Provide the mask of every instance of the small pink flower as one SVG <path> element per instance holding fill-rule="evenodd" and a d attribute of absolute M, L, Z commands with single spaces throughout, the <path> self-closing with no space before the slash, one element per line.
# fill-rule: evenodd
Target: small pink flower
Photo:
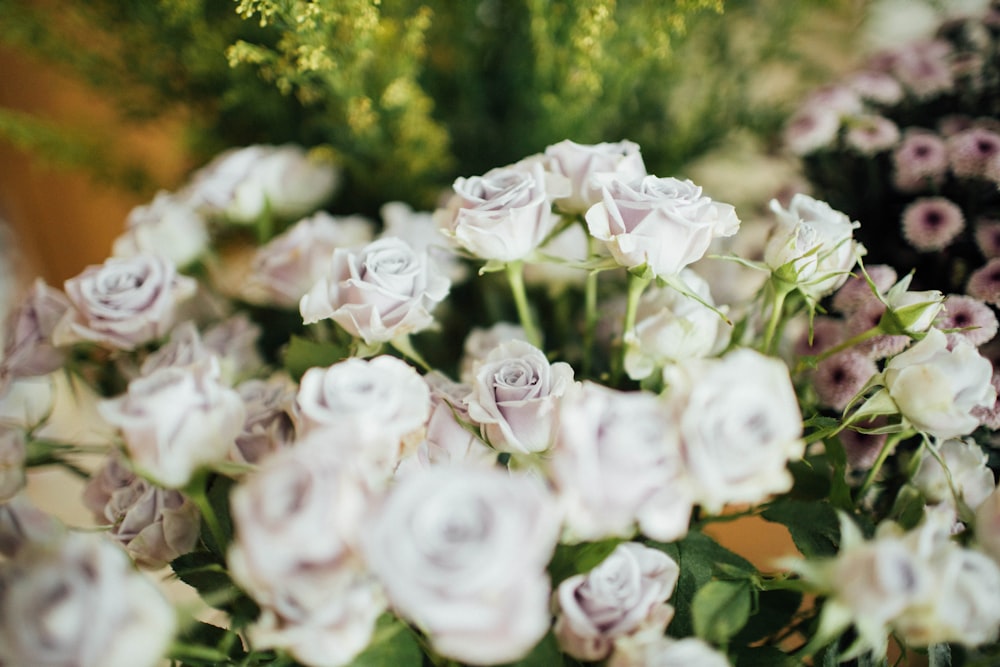
<path fill-rule="evenodd" d="M 975 239 L 978 247 L 984 256 L 989 259 L 1000 257 L 1000 220 L 984 219 L 977 221 L 975 227 Z"/>
<path fill-rule="evenodd" d="M 890 149 L 897 145 L 900 139 L 900 132 L 898 126 L 892 121 L 882 116 L 874 115 L 861 115 L 850 119 L 845 136 L 846 145 L 864 155 L 871 156 Z"/>
<path fill-rule="evenodd" d="M 951 54 L 951 47 L 947 42 L 940 40 L 913 44 L 895 54 L 892 65 L 894 74 L 913 95 L 921 99 L 927 99 L 951 90 L 954 86 L 954 78 L 948 60 Z"/>
<path fill-rule="evenodd" d="M 903 235 L 912 246 L 921 251 L 932 251 L 944 249 L 965 229 L 965 220 L 961 209 L 951 201 L 942 197 L 919 198 L 904 209 L 902 216 Z"/>
<path fill-rule="evenodd" d="M 887 73 L 875 70 L 861 71 L 850 78 L 847 83 L 854 91 L 864 99 L 883 105 L 894 105 L 903 99 L 904 92 L 902 87 L 896 79 Z"/>
<path fill-rule="evenodd" d="M 992 309 L 980 300 L 971 297 L 959 295 L 950 295 L 945 299 L 943 309 L 935 325 L 938 329 L 961 329 L 947 335 L 949 349 L 953 348 L 958 341 L 963 339 L 977 347 L 993 339 L 998 330 L 998 320 Z"/>
<path fill-rule="evenodd" d="M 834 355 L 823 361 L 817 366 L 813 379 L 814 385 L 821 403 L 841 412 L 852 399 L 878 371 L 875 361 L 859 352 L 849 350 Z"/>
<path fill-rule="evenodd" d="M 903 350 L 910 343 L 910 338 L 905 335 L 881 335 L 868 339 L 853 348 L 875 359 L 880 359 L 895 355 Z M 885 311 L 885 305 L 879 301 L 873 300 L 857 309 L 846 321 L 846 333 L 848 337 L 856 335 L 868 330 L 878 325 Z"/>
<path fill-rule="evenodd" d="M 833 309 L 841 314 L 849 315 L 862 306 L 878 300 L 863 274 L 852 275 L 835 294 L 833 298 Z M 894 268 L 888 265 L 873 265 L 866 268 L 868 275 L 874 283 L 880 294 L 884 294 L 897 280 L 897 273 Z"/>
<path fill-rule="evenodd" d="M 853 430 L 845 430 L 840 433 L 839 437 L 847 455 L 848 463 L 853 469 L 860 470 L 870 469 L 877 459 L 886 439 L 886 434 L 876 434 L 864 433 Z M 872 429 L 885 425 L 884 417 L 872 421 L 859 423 L 859 426 L 868 429 Z"/>
<path fill-rule="evenodd" d="M 805 155 L 830 146 L 835 142 L 840 125 L 840 120 L 838 115 L 828 109 L 811 107 L 805 107 L 795 114 L 789 121 L 784 130 L 784 142 L 795 155 Z"/>
<path fill-rule="evenodd" d="M 795 354 L 802 356 L 819 354 L 844 340 L 844 321 L 835 318 L 819 316 L 814 319 L 811 332 L 808 330 L 803 332 L 795 345 Z"/>
<path fill-rule="evenodd" d="M 969 295 L 994 305 L 1000 305 L 1000 258 L 989 259 L 986 264 L 971 275 L 965 289 Z"/>
<path fill-rule="evenodd" d="M 990 429 L 996 430 L 1000 428 L 1000 400 L 996 400 L 990 407 L 979 406 L 973 409 L 972 415 L 981 421 L 980 423 Z M 991 384 L 1000 396 L 1000 370 L 994 370 L 991 380 Z"/>
<path fill-rule="evenodd" d="M 893 153 L 894 181 L 895 186 L 905 192 L 913 192 L 929 186 L 939 185 L 944 179 L 948 166 L 948 152 L 945 142 L 937 135 L 929 131 L 911 128 L 905 132 L 902 141 Z"/>
<path fill-rule="evenodd" d="M 960 177 L 996 180 L 1000 172 L 1000 134 L 980 127 L 973 127 L 948 138 L 947 145 L 950 166 L 955 175 Z"/>

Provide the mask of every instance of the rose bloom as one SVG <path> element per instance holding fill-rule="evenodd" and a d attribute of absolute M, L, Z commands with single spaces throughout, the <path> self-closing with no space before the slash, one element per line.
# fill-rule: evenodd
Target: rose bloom
<path fill-rule="evenodd" d="M 261 327 L 250 319 L 246 313 L 238 312 L 206 328 L 202 335 L 202 340 L 205 348 L 219 359 L 221 379 L 228 385 L 233 385 L 240 380 L 259 373 L 265 365 L 258 348 L 258 341 L 262 332 Z"/>
<path fill-rule="evenodd" d="M 156 350 L 152 352 L 144 359 L 140 369 L 140 375 L 148 375 L 161 368 L 191 365 L 199 362 L 207 363 L 213 355 L 205 346 L 194 322 L 188 320 L 176 325 L 170 333 L 169 340 Z"/>
<path fill-rule="evenodd" d="M 160 190 L 149 204 L 138 206 L 129 213 L 126 222 L 126 231 L 113 242 L 112 254 L 117 257 L 127 257 L 142 253 L 156 253 L 166 257 L 175 264 L 182 267 L 194 261 L 204 252 L 210 242 L 206 221 L 186 197 Z"/>
<path fill-rule="evenodd" d="M 590 572 L 572 576 L 560 583 L 556 596 L 558 609 L 554 632 L 561 648 L 572 657 L 586 661 L 602 660 L 612 653 L 616 639 L 633 633 L 642 626 L 652 622 L 673 592 L 679 576 L 679 567 L 671 558 L 662 552 L 635 542 L 627 542 L 620 545 Z"/>
<path fill-rule="evenodd" d="M 513 662 L 525 656 L 550 628 L 549 579 L 546 569 L 558 539 L 559 521 L 552 499 L 536 479 L 491 469 L 443 467 L 420 471 L 401 480 L 367 521 L 360 545 L 367 564 L 385 586 L 392 607 L 426 633 L 434 650 L 443 656 L 472 665 Z"/>
<path fill-rule="evenodd" d="M 56 326 L 71 306 L 61 291 L 49 287 L 42 279 L 37 279 L 17 307 L 10 312 L 5 323 L 3 356 L 0 360 L 0 396 L 4 396 L 6 383 L 11 379 L 44 375 L 61 368 L 65 360 L 65 352 L 56 348 L 52 341 L 52 336 Z"/>
<path fill-rule="evenodd" d="M 974 511 L 980 506 L 993 491 L 996 485 L 991 471 L 987 466 L 988 456 L 974 440 L 949 439 L 939 445 L 935 446 L 946 467 L 942 467 L 937 457 L 925 451 L 911 482 L 924 496 L 930 503 L 943 503 L 948 506 L 955 507 L 954 490 L 965 504 Z"/>
<path fill-rule="evenodd" d="M 142 473 L 166 488 L 182 488 L 200 466 L 226 459 L 245 419 L 245 409 L 239 395 L 233 390 L 219 383 L 217 363 L 209 362 L 182 367 L 163 368 L 129 383 L 127 392 L 118 398 L 102 401 L 98 405 L 98 411 L 105 420 L 121 430 L 128 456 Z"/>
<path fill-rule="evenodd" d="M 90 266 L 79 275 L 66 281 L 65 289 L 73 308 L 66 313 L 53 332 L 53 341 L 59 346 L 88 340 L 120 349 L 129 350 L 164 336 L 174 324 L 179 303 L 195 294 L 196 283 L 193 279 L 178 274 L 173 263 L 161 256 L 150 254 L 139 254 L 128 258 L 110 258 L 101 265 Z"/>
<path fill-rule="evenodd" d="M 30 550 L 45 545 L 56 545 L 66 536 L 66 528 L 59 520 L 38 508 L 28 497 L 26 493 L 20 492 L 0 504 L 0 554 L 8 558 L 13 558 L 23 550 Z"/>
<path fill-rule="evenodd" d="M 441 232 L 433 213 L 413 210 L 408 204 L 396 201 L 384 204 L 379 212 L 383 222 L 381 237 L 398 237 L 410 244 L 418 252 L 426 252 L 431 261 L 436 264 L 440 272 L 447 277 L 453 285 L 466 281 L 470 274 L 469 267 Z"/>
<path fill-rule="evenodd" d="M 783 362 L 748 349 L 738 349 L 719 359 L 696 359 L 670 367 L 665 372 L 666 396 L 678 421 L 685 460 L 697 487 L 696 498 L 711 512 L 719 511 L 727 502 L 761 502 L 770 494 L 789 490 L 793 481 L 786 467 L 789 460 L 799 458 L 803 452 L 801 412 L 788 370 Z"/>
<path fill-rule="evenodd" d="M 356 250 L 339 248 L 334 251 L 326 276 L 318 281 L 300 301 L 300 311 L 306 325 L 329 317 L 354 336 L 362 338 L 366 343 L 385 342 L 397 337 L 426 329 L 434 322 L 431 310 L 448 295 L 450 283 L 427 258 L 426 253 L 416 253 L 404 240 L 386 237 Z"/>
<path fill-rule="evenodd" d="M 572 185 L 572 194 L 556 200 L 556 204 L 560 209 L 569 213 L 584 213 L 592 206 L 601 201 L 601 179 L 616 177 L 626 181 L 638 180 L 647 174 L 638 144 L 627 140 L 613 143 L 601 143 L 593 145 L 578 144 L 568 139 L 546 147 L 545 155 L 548 168 L 567 177 Z"/>
<path fill-rule="evenodd" d="M 606 667 L 730 667 L 730 663 L 725 655 L 701 639 L 692 636 L 678 640 L 661 635 L 657 637 L 644 637 L 638 640 L 625 639 L 619 642 Z"/>
<path fill-rule="evenodd" d="M 267 380 L 255 379 L 248 380 L 235 387 L 246 407 L 246 417 L 241 431 L 235 440 L 235 449 L 231 452 L 235 460 L 249 463 L 259 463 L 267 456 L 291 445 L 295 439 L 296 427 L 299 417 L 296 402 L 297 387 L 291 378 L 276 376 Z"/>
<path fill-rule="evenodd" d="M 362 245 L 372 240 L 374 224 L 362 216 L 334 217 L 323 210 L 297 222 L 287 230 L 256 250 L 247 287 L 248 296 L 254 300 L 287 308 L 295 307 L 312 286 L 322 279 L 326 273 L 334 250 Z"/>
<path fill-rule="evenodd" d="M 331 163 L 308 153 L 302 147 L 288 144 L 280 146 L 257 145 L 231 149 L 220 154 L 208 164 L 195 173 L 184 193 L 197 207 L 211 215 L 220 215 L 236 223 L 250 223 L 267 213 L 286 219 L 295 219 L 316 210 L 333 194 L 339 184 L 340 177 L 338 169 Z"/>
<path fill-rule="evenodd" d="M 976 542 L 979 547 L 993 558 L 996 562 L 1000 563 L 1000 486 L 992 491 L 976 510 L 974 523 Z"/>
<path fill-rule="evenodd" d="M 885 387 L 903 416 L 918 429 L 938 438 L 952 438 L 969 434 L 979 426 L 979 420 L 971 414 L 976 407 L 991 407 L 996 398 L 996 392 L 991 383 L 992 365 L 971 345 L 961 340 L 949 351 L 945 334 L 936 329 L 930 329 L 925 338 L 889 360 L 883 373 Z"/>
<path fill-rule="evenodd" d="M 663 403 L 656 395 L 646 392 L 622 392 L 591 382 L 585 382 L 569 392 L 560 404 L 556 442 L 548 456 L 548 473 L 565 516 L 567 539 L 574 541 L 592 541 L 614 536 L 631 537 L 638 526 L 644 535 L 666 542 L 681 538 L 687 531 L 693 503 L 691 483 L 686 474 L 676 427 Z"/>
<path fill-rule="evenodd" d="M 544 240 L 555 227 L 559 219 L 551 210 L 553 199 L 568 196 L 571 191 L 569 182 L 562 176 L 544 171 L 542 161 L 529 159 L 515 165 L 491 170 L 482 176 L 457 179 L 453 186 L 455 194 L 445 208 L 435 211 L 435 218 L 440 228 L 460 246 L 480 259 L 510 262 L 524 259 Z"/>
<path fill-rule="evenodd" d="M 470 395 L 465 399 L 470 418 L 481 426 L 483 435 L 494 448 L 504 452 L 527 454 L 541 452 L 550 446 L 554 436 L 555 420 L 559 399 L 573 383 L 573 368 L 564 362 L 550 363 L 541 350 L 524 341 L 512 341 L 495 348 L 477 368 Z"/>
<path fill-rule="evenodd" d="M 717 312 L 695 299 L 682 294 L 671 286 L 645 290 L 638 304 L 635 329 L 625 334 L 625 370 L 631 379 L 640 380 L 669 364 L 691 358 L 710 356 L 719 352 L 729 344 L 731 329 Z M 708 283 L 692 271 L 685 269 L 680 275 L 687 287 L 709 305 L 714 304 Z"/>
<path fill-rule="evenodd" d="M 731 236 L 738 230 L 740 222 L 732 206 L 714 201 L 702 194 L 702 189 L 688 180 L 647 176 L 628 182 L 616 179 L 604 184 L 602 201 L 589 209 L 585 217 L 590 233 L 605 244 L 613 256 L 621 265 L 631 269 L 646 266 L 656 276 L 675 276 L 685 267 L 703 257 L 713 239 Z"/>
<path fill-rule="evenodd" d="M 471 329 L 463 344 L 463 353 L 460 365 L 460 376 L 463 382 L 472 383 L 475 377 L 476 367 L 483 362 L 492 350 L 501 344 L 516 340 L 527 342 L 527 336 L 523 328 L 518 324 L 500 321 L 487 328 L 475 327 Z"/>
<path fill-rule="evenodd" d="M 109 525 L 109 535 L 122 545 L 137 564 L 150 569 L 160 568 L 181 555 L 192 551 L 198 539 L 200 528 L 200 514 L 195 504 L 175 490 L 162 489 L 135 475 L 116 457 L 111 457 L 91 478 L 84 490 L 83 497 L 84 504 L 95 516 L 98 522 Z"/>
<path fill-rule="evenodd" d="M 385 600 L 376 582 L 363 566 L 354 548 L 360 520 L 370 498 L 364 487 L 335 457 L 319 455 L 307 449 L 289 448 L 268 458 L 233 490 L 231 503 L 235 535 L 226 560 L 235 581 L 261 606 L 261 614 L 248 631 L 256 647 L 284 647 L 302 663 L 311 667 L 337 667 L 350 663 L 370 643 L 376 620 L 385 608 Z"/>
<path fill-rule="evenodd" d="M 862 249 L 853 238 L 853 230 L 860 225 L 850 220 L 846 215 L 833 209 L 826 203 L 800 193 L 793 196 L 788 209 L 783 208 L 776 200 L 772 200 L 771 207 L 777 218 L 777 223 L 765 249 L 764 261 L 781 280 L 796 285 L 800 291 L 815 299 L 831 293 L 845 283 Z"/>
<path fill-rule="evenodd" d="M 153 583 L 135 571 L 121 548 L 95 534 L 73 533 L 55 543 L 26 548 L 15 557 L 0 566 L 0 663 L 13 666 L 153 667 L 161 663 L 173 637 L 176 625 L 175 612 Z"/>

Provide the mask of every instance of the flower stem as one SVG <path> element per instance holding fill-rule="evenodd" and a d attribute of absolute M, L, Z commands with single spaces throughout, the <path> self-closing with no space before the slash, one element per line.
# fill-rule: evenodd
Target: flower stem
<path fill-rule="evenodd" d="M 405 356 L 412 360 L 426 372 L 431 372 L 432 368 L 413 346 L 409 335 L 402 335 L 394 338 L 390 341 L 390 345 Z"/>
<path fill-rule="evenodd" d="M 635 327 L 638 305 L 641 295 L 650 282 L 652 278 L 629 273 L 628 277 L 626 309 L 622 334 L 623 338 L 619 352 L 619 362 L 615 369 L 615 376 L 613 384 L 617 384 L 618 376 L 625 366 L 626 347 L 623 340 Z"/>
<path fill-rule="evenodd" d="M 597 307 L 598 279 L 599 272 L 591 271 L 587 277 L 585 285 L 585 319 L 583 361 L 583 373 L 585 377 L 590 377 L 592 366 L 592 353 L 598 318 Z"/>
<path fill-rule="evenodd" d="M 529 343 L 541 349 L 541 339 L 532 317 L 526 293 L 523 277 L 523 261 L 514 261 L 506 264 L 506 273 L 515 303 L 521 325 L 524 329 Z"/>
<path fill-rule="evenodd" d="M 791 291 L 790 287 L 784 284 L 779 287 L 773 279 L 770 283 L 770 290 L 773 294 L 772 307 L 770 317 L 765 332 L 762 351 L 766 354 L 773 354 L 777 341 L 777 334 L 783 315 L 785 299 Z"/>
<path fill-rule="evenodd" d="M 824 351 L 815 357 L 815 362 L 818 363 L 844 350 L 859 344 L 881 334 L 882 330 L 877 326 L 860 333 Z"/>
<path fill-rule="evenodd" d="M 907 432 L 889 434 L 876 460 L 868 472 L 864 480 L 855 497 L 855 505 L 862 503 L 864 497 L 874 483 L 881 468 L 902 438 L 911 434 Z"/>
<path fill-rule="evenodd" d="M 219 553 L 224 553 L 227 543 L 227 539 L 216 514 L 207 496 L 207 484 L 209 473 L 206 471 L 198 474 L 184 490 L 184 494 L 191 499 L 200 512 L 212 538 L 217 543 Z"/>

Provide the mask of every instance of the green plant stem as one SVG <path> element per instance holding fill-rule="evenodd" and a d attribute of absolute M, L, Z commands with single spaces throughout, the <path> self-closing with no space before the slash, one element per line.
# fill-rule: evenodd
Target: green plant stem
<path fill-rule="evenodd" d="M 598 282 L 599 272 L 591 271 L 587 277 L 585 285 L 585 325 L 583 341 L 584 348 L 582 365 L 584 377 L 590 377 L 592 369 L 592 354 L 598 319 L 597 306 Z"/>
<path fill-rule="evenodd" d="M 220 551 L 222 553 L 226 549 L 227 540 L 213 508 L 207 496 L 206 489 L 208 477 L 208 472 L 202 472 L 196 476 L 184 491 L 185 495 L 190 498 L 198 509 Z"/>
<path fill-rule="evenodd" d="M 389 344 L 406 357 L 412 360 L 426 372 L 432 371 L 433 369 L 412 345 L 412 341 L 408 335 L 402 335 L 392 339 Z"/>
<path fill-rule="evenodd" d="M 618 356 L 619 361 L 614 370 L 613 384 L 617 384 L 625 365 L 626 346 L 623 339 L 634 329 L 637 316 L 638 303 L 643 292 L 650 282 L 651 278 L 628 273 L 626 309 L 623 328 L 623 337 Z"/>
<path fill-rule="evenodd" d="M 528 342 L 541 349 L 541 338 L 533 319 L 528 301 L 523 278 L 523 261 L 514 261 L 506 264 L 505 270 L 515 303 L 521 325 L 525 331 Z"/>
<path fill-rule="evenodd" d="M 862 332 L 824 351 L 815 357 L 815 362 L 818 363 L 840 352 L 882 334 L 881 328 L 877 326 Z"/>
<path fill-rule="evenodd" d="M 774 279 L 770 281 L 770 290 L 773 294 L 771 311 L 768 323 L 766 328 L 762 346 L 762 351 L 766 354 L 773 354 L 773 349 L 776 345 L 777 334 L 783 315 L 785 299 L 794 287 L 783 283 L 779 288 Z"/>
<path fill-rule="evenodd" d="M 855 498 L 855 505 L 859 504 L 873 484 L 881 468 L 895 448 L 895 447 L 904 437 L 910 434 L 906 432 L 889 435 L 882 447 L 876 460 L 871 468 L 868 472 Z"/>

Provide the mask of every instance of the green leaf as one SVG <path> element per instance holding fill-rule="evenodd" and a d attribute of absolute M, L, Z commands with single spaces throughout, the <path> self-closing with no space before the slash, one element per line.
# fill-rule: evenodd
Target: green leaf
<path fill-rule="evenodd" d="M 928 647 L 928 667 L 952 667 L 952 656 L 951 647 L 945 643 L 934 644 Z"/>
<path fill-rule="evenodd" d="M 563 655 L 553 634 L 549 632 L 534 648 L 527 656 L 516 662 L 503 666 L 506 667 L 560 667 L 566 664 Z"/>
<path fill-rule="evenodd" d="M 201 534 L 202 540 L 208 549 L 220 557 L 224 562 L 228 543 L 232 541 L 234 532 L 230 508 L 230 495 L 232 488 L 235 484 L 235 480 L 220 474 L 214 474 L 209 477 L 206 492 L 206 496 L 225 539 L 227 543 L 221 545 L 217 543 L 211 531 L 203 525 Z"/>
<path fill-rule="evenodd" d="M 225 629 L 203 622 L 195 622 L 182 632 L 172 650 L 172 654 L 176 652 L 176 659 L 182 659 L 186 664 L 212 666 L 240 660 L 247 654 L 238 635 Z"/>
<path fill-rule="evenodd" d="M 920 523 L 924 515 L 926 501 L 922 494 L 916 488 L 909 484 L 905 484 L 900 488 L 888 517 L 894 520 L 906 530 L 910 530 Z"/>
<path fill-rule="evenodd" d="M 751 607 L 751 585 L 749 581 L 730 581 L 716 580 L 706 584 L 697 591 L 692 601 L 692 615 L 694 628 L 696 635 L 712 643 L 719 644 L 726 642 L 743 628 L 749 618 Z"/>
<path fill-rule="evenodd" d="M 603 561 L 623 540 L 617 538 L 612 538 L 601 542 L 583 543 L 573 545 L 559 544 L 548 567 L 553 586 L 557 586 L 566 579 L 574 575 L 588 572 Z"/>
<path fill-rule="evenodd" d="M 348 356 L 346 350 L 341 346 L 311 341 L 301 337 L 292 335 L 284 355 L 284 367 L 297 382 L 306 371 L 313 367 L 327 367 L 342 360 Z"/>
<path fill-rule="evenodd" d="M 209 605 L 227 612 L 232 616 L 232 627 L 237 628 L 255 619 L 259 614 L 259 607 L 235 585 L 219 556 L 207 551 L 196 551 L 182 555 L 170 563 L 172 570 L 179 579 L 196 590 L 201 598 Z"/>
<path fill-rule="evenodd" d="M 772 646 L 762 646 L 758 647 L 748 647 L 740 651 L 736 656 L 735 667 L 798 667 L 802 664 L 794 657 L 786 654 L 776 647 Z"/>
<path fill-rule="evenodd" d="M 742 645 L 748 645 L 775 634 L 787 627 L 802 604 L 803 594 L 797 591 L 779 589 L 760 591 L 757 596 L 757 607 L 747 623 L 734 639 L 734 643 Z"/>
<path fill-rule="evenodd" d="M 782 524 L 787 527 L 796 546 L 805 557 L 811 558 L 835 555 L 840 541 L 839 522 L 835 509 L 827 502 L 815 501 L 807 502 L 792 500 L 780 500 L 769 505 L 762 514 L 763 518 L 769 521 Z"/>
<path fill-rule="evenodd" d="M 406 624 L 390 614 L 383 614 L 377 622 L 373 637 L 367 648 L 350 663 L 350 667 L 385 667 L 391 665 L 395 667 L 420 667 L 423 663 L 423 654 L 415 636 Z"/>

